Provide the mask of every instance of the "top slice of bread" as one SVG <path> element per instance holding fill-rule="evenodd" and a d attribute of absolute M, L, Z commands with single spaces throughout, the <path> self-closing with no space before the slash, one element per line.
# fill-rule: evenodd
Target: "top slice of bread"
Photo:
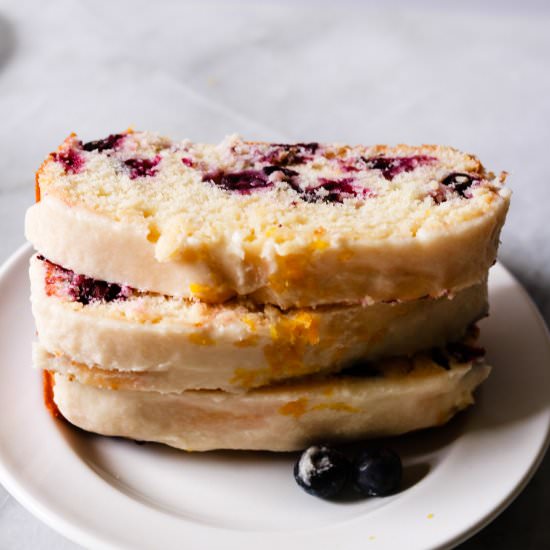
<path fill-rule="evenodd" d="M 216 146 L 185 141 L 177 143 L 152 133 L 130 131 L 86 144 L 73 135 L 48 157 L 37 173 L 37 194 L 41 200 L 27 212 L 26 235 L 41 253 L 60 265 L 95 278 L 120 281 L 143 290 L 219 303 L 235 295 L 247 295 L 259 303 L 273 303 L 283 308 L 338 303 L 366 303 L 445 295 L 480 282 L 495 259 L 499 235 L 509 203 L 509 191 L 502 187 L 503 176 L 495 178 L 472 156 L 444 146 L 354 146 L 312 143 L 290 144 L 250 143 L 232 135 Z"/>

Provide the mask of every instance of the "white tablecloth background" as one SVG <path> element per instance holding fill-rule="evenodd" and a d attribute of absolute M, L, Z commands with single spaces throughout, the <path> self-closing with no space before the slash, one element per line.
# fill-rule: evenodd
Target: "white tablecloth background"
<path fill-rule="evenodd" d="M 33 202 L 33 175 L 44 156 L 72 130 L 88 141 L 131 126 L 196 140 L 217 141 L 234 131 L 252 139 L 326 141 L 361 143 L 444 143 L 478 154 L 488 168 L 508 171 L 514 200 L 502 238 L 501 259 L 526 286 L 549 322 L 550 311 L 550 2 L 440 2 L 434 1 L 342 2 L 183 2 L 123 0 L 74 2 L 70 0 L 0 0 L 0 261 L 24 241 L 22 229 L 24 210 Z M 546 461 L 526 490 L 499 519 L 462 547 L 468 550 L 500 548 L 549 549 L 550 459 Z M 34 518 L 0 487 L 0 550 L 71 549 L 79 548 Z"/>

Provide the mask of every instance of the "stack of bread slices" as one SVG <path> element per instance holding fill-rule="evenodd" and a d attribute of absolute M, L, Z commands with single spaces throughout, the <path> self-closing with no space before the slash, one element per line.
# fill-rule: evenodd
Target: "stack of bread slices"
<path fill-rule="evenodd" d="M 41 166 L 37 174 L 37 202 L 26 214 L 26 234 L 37 250 L 30 263 L 33 312 L 39 337 L 34 350 L 34 365 L 43 370 L 48 404 L 70 422 L 92 432 L 166 444 L 186 450 L 233 449 L 296 450 L 314 443 L 398 434 L 443 423 L 472 402 L 472 392 L 490 373 L 477 344 L 475 322 L 487 314 L 487 274 L 496 257 L 499 235 L 510 200 L 503 178 L 487 172 L 476 158 L 443 146 L 353 146 L 312 143 L 283 144 L 247 142 L 233 135 L 216 145 L 172 141 L 152 133 L 128 131 L 85 143 L 72 134 Z"/>

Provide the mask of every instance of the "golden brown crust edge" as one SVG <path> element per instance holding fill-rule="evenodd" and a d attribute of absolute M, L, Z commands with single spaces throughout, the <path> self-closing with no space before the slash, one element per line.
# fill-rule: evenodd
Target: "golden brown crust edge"
<path fill-rule="evenodd" d="M 54 386 L 55 382 L 54 375 L 49 371 L 45 370 L 42 372 L 43 384 L 43 396 L 44 404 L 46 408 L 53 418 L 63 418 L 54 400 Z"/>
<path fill-rule="evenodd" d="M 53 160 L 53 155 L 58 152 L 65 148 L 66 144 L 77 136 L 76 132 L 72 132 L 59 146 L 54 152 L 49 153 L 39 167 L 35 174 L 35 202 L 39 202 L 41 198 L 40 179 L 41 175 L 45 168 L 48 163 Z"/>

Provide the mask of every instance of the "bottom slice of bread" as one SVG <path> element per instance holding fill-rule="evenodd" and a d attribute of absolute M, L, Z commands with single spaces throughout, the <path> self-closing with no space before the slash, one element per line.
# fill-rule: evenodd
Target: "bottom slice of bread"
<path fill-rule="evenodd" d="M 109 436 L 120 436 L 142 441 L 158 442 L 189 451 L 203 451 L 217 449 L 239 449 L 281 451 L 299 450 L 317 442 L 339 442 L 371 437 L 394 435 L 445 423 L 457 412 L 473 403 L 472 391 L 489 375 L 490 367 L 478 360 L 434 357 L 429 354 L 418 354 L 413 357 L 387 360 L 342 374 L 256 389 L 242 394 L 234 394 L 221 391 L 193 390 L 176 393 L 162 393 L 151 391 L 111 390 L 80 383 L 73 378 L 58 374 L 44 378 L 53 384 L 53 399 L 60 413 L 71 423 L 85 430 Z"/>

